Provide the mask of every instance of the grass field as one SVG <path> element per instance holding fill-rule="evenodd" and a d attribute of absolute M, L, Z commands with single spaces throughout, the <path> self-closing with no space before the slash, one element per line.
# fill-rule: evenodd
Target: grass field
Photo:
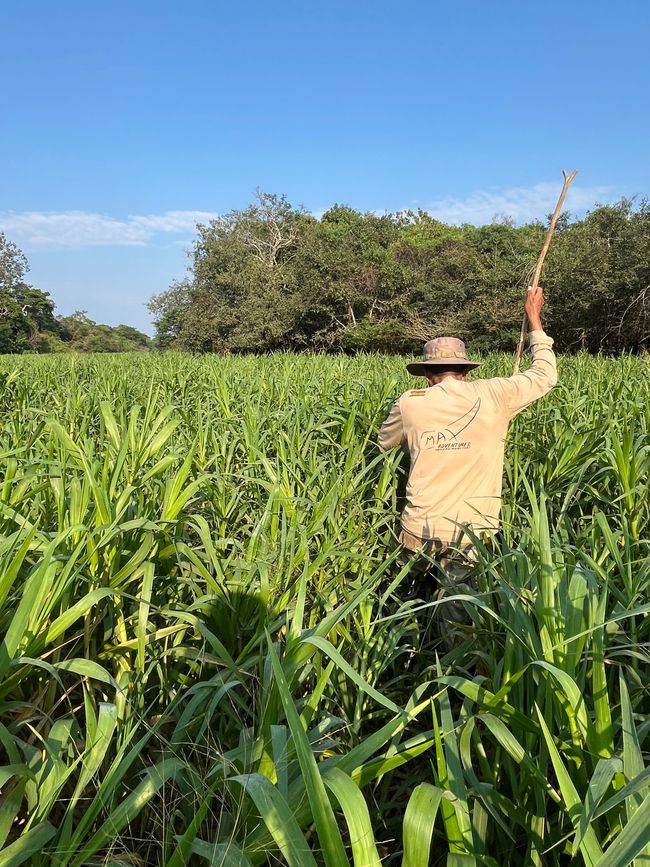
<path fill-rule="evenodd" d="M 650 864 L 649 673 L 650 368 L 644 359 L 561 358 L 559 387 L 512 422 L 507 451 L 502 535 L 480 549 L 477 598 L 466 603 L 474 621 L 464 645 L 442 656 L 423 628 L 430 614 L 400 592 L 401 573 L 388 552 L 404 469 L 399 453 L 381 455 L 373 439 L 392 399 L 411 383 L 400 359 L 319 357 L 201 358 L 173 355 L 0 358 L 0 752 L 0 865 L 71 867 L 86 865 L 353 865 L 600 865 Z M 511 357 L 489 357 L 481 375 L 509 373 Z"/>

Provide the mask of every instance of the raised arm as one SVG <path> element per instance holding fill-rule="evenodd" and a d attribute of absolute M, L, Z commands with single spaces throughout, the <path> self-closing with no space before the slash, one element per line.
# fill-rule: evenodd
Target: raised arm
<path fill-rule="evenodd" d="M 405 440 L 405 436 L 399 398 L 393 405 L 389 414 L 379 430 L 378 439 L 378 444 L 381 450 L 385 451 L 402 444 Z"/>
<path fill-rule="evenodd" d="M 529 323 L 529 340 L 532 359 L 532 366 L 527 370 L 507 378 L 496 378 L 483 381 L 484 385 L 496 401 L 507 409 L 511 415 L 515 415 L 531 403 L 548 393 L 557 382 L 556 358 L 553 349 L 553 340 L 543 330 L 541 319 L 541 311 L 544 301 L 542 287 L 535 290 L 528 288 L 525 308 Z"/>

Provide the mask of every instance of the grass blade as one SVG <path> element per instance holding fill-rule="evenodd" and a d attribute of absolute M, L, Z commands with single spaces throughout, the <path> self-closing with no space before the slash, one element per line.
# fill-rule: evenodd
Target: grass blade
<path fill-rule="evenodd" d="M 414 790 L 409 799 L 404 816 L 403 827 L 403 852 L 402 867 L 428 867 L 431 843 L 435 821 L 443 792 L 437 787 L 427 783 L 421 783 Z"/>
<path fill-rule="evenodd" d="M 347 823 L 353 858 L 354 867 L 381 867 L 381 862 L 375 843 L 374 836 L 367 804 L 360 790 L 348 776 L 337 768 L 333 768 L 324 775 L 324 781 L 327 787 L 332 791 L 342 810 Z"/>
<path fill-rule="evenodd" d="M 267 638 L 274 677 L 294 743 L 318 836 L 324 859 L 327 867 L 342 867 L 349 864 L 339 829 L 330 804 L 319 769 L 291 696 L 278 656 L 267 632 Z"/>

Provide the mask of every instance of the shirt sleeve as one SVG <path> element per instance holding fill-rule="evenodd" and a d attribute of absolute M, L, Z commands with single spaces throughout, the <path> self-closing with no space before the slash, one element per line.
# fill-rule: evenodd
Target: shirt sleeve
<path fill-rule="evenodd" d="M 380 428 L 378 436 L 378 443 L 379 447 L 383 452 L 400 445 L 406 441 L 402 416 L 400 408 L 400 400 L 398 399 L 393 405 L 388 416 Z"/>
<path fill-rule="evenodd" d="M 508 412 L 510 416 L 514 416 L 526 407 L 549 392 L 557 382 L 556 356 L 553 350 L 553 339 L 540 329 L 529 333 L 529 339 L 532 362 L 531 368 L 507 378 L 494 378 L 483 381 L 494 400 Z"/>

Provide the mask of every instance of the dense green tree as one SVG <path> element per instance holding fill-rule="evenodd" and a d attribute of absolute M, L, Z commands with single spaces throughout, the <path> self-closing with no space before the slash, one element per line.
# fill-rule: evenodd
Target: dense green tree
<path fill-rule="evenodd" d="M 156 317 L 160 345 L 165 346 L 175 339 L 180 346 L 195 351 L 262 351 L 276 349 L 289 344 L 301 310 L 302 296 L 296 289 L 291 262 L 302 222 L 313 219 L 289 205 L 285 198 L 259 192 L 256 202 L 243 211 L 234 211 L 199 227 L 193 253 L 193 278 L 188 284 L 176 284 L 171 291 L 153 299 L 149 307 Z"/>
<path fill-rule="evenodd" d="M 366 342 L 362 336 L 372 334 L 375 326 L 391 318 L 401 289 L 400 270 L 391 249 L 398 236 L 398 227 L 394 217 L 360 213 L 346 206 L 336 205 L 325 213 L 319 222 L 312 221 L 298 239 L 303 242 L 296 251 L 294 262 L 296 273 L 295 281 L 300 290 L 302 312 L 297 322 L 302 342 L 319 347 L 364 347 Z"/>
<path fill-rule="evenodd" d="M 21 307 L 11 295 L 0 291 L 0 353 L 9 353 L 22 352 L 29 349 L 31 333 L 28 320 L 23 313 Z"/>
<path fill-rule="evenodd" d="M 519 337 L 522 312 L 522 301 L 526 287 L 532 278 L 536 261 L 544 240 L 545 228 L 542 224 L 533 224 L 516 228 L 505 222 L 467 230 L 468 241 L 475 252 L 474 266 L 468 274 L 471 290 L 463 307 L 464 333 L 466 337 L 473 338 L 475 348 L 488 351 L 491 347 L 508 348 L 515 345 Z"/>
<path fill-rule="evenodd" d="M 407 212 L 400 215 L 401 231 L 395 249 L 395 255 L 402 268 L 404 291 L 400 320 L 406 322 L 408 331 L 421 342 L 432 336 L 452 333 L 465 338 L 470 337 L 464 317 L 465 307 L 473 292 L 472 273 L 478 269 L 477 252 L 469 241 L 467 230 L 448 226 L 420 210 L 416 213 Z"/>
<path fill-rule="evenodd" d="M 130 344 L 139 349 L 144 350 L 149 348 L 150 340 L 148 336 L 132 326 L 121 324 L 112 329 L 116 338 Z"/>
<path fill-rule="evenodd" d="M 191 287 L 188 281 L 175 281 L 168 290 L 153 296 L 147 305 L 156 323 L 156 339 L 159 349 L 169 349 L 179 339 L 185 316 L 192 302 Z"/>
<path fill-rule="evenodd" d="M 233 211 L 205 226 L 199 225 L 189 278 L 150 300 L 159 345 L 202 351 L 256 352 L 274 349 L 409 351 L 431 337 L 446 333 L 466 338 L 475 350 L 512 349 L 518 337 L 523 297 L 547 230 L 541 221 L 517 227 L 504 217 L 487 226 L 449 226 L 423 211 L 381 215 L 359 212 L 345 205 L 334 205 L 318 219 L 290 206 L 285 197 L 259 192 L 255 203 L 243 211 Z M 644 201 L 637 207 L 628 200 L 597 208 L 580 221 L 562 214 L 543 278 L 549 300 L 546 321 L 561 350 L 636 351 L 647 346 L 650 339 L 650 208 Z"/>
<path fill-rule="evenodd" d="M 0 232 L 0 353 L 12 353 L 30 351 L 48 351 L 49 347 L 47 335 L 59 336 L 60 328 L 54 316 L 54 304 L 47 293 L 37 289 L 25 282 L 25 277 L 29 269 L 27 259 L 19 248 Z"/>
<path fill-rule="evenodd" d="M 545 277 L 550 296 L 549 325 L 563 346 L 569 349 L 585 348 L 593 352 L 600 351 L 638 350 L 647 346 L 650 339 L 650 206 L 644 200 L 636 210 L 629 199 L 616 204 L 597 208 L 583 220 L 563 226 L 549 255 L 548 267 Z"/>
<path fill-rule="evenodd" d="M 29 268 L 27 259 L 19 248 L 0 232 L 0 353 L 47 352 L 79 351 L 84 352 L 108 352 L 141 351 L 149 348 L 150 338 L 130 325 L 120 325 L 114 328 L 96 323 L 89 319 L 85 311 L 79 311 L 67 317 L 55 317 L 55 305 L 48 293 L 35 288 L 24 281 Z"/>
<path fill-rule="evenodd" d="M 20 249 L 12 242 L 8 240 L 4 234 L 0 231 L 0 292 L 7 293 L 13 295 L 16 287 L 23 282 L 23 279 L 29 268 L 26 258 Z"/>
<path fill-rule="evenodd" d="M 150 341 L 149 337 L 131 326 L 121 325 L 114 327 L 98 324 L 89 318 L 86 311 L 77 311 L 68 317 L 61 317 L 59 321 L 64 337 L 66 349 L 79 352 L 113 352 L 140 351 L 148 349 Z"/>

